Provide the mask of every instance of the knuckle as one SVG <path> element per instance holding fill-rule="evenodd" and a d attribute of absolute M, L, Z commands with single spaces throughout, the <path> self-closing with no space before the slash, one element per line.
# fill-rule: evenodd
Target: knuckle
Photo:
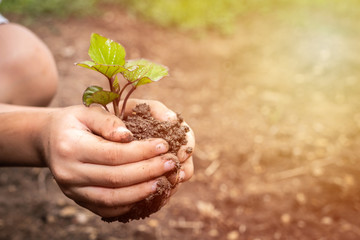
<path fill-rule="evenodd" d="M 67 157 L 72 155 L 73 147 L 69 142 L 65 141 L 60 141 L 57 145 L 57 153 L 60 157 L 67 158 Z"/>
<path fill-rule="evenodd" d="M 58 183 L 63 184 L 71 183 L 73 179 L 72 174 L 67 171 L 67 170 L 63 168 L 58 167 L 53 169 L 52 168 L 52 173 L 55 179 Z"/>
<path fill-rule="evenodd" d="M 106 183 L 110 185 L 111 186 L 115 186 L 119 187 L 127 184 L 124 178 L 122 172 L 121 174 L 121 170 L 117 170 L 115 174 L 114 173 L 105 175 L 105 179 Z"/>

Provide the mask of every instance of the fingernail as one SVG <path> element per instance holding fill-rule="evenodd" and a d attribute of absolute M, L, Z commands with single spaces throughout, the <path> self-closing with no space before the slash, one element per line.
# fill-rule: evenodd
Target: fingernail
<path fill-rule="evenodd" d="M 164 169 L 167 171 L 172 170 L 175 166 L 175 162 L 172 160 L 170 160 L 164 163 Z"/>
<path fill-rule="evenodd" d="M 156 145 L 156 151 L 159 153 L 164 153 L 168 151 L 168 144 L 166 142 L 162 142 Z"/>
<path fill-rule="evenodd" d="M 176 185 L 179 181 L 179 179 L 178 172 L 176 171 L 172 171 L 170 172 L 166 175 L 165 175 L 168 181 L 171 183 L 172 187 Z"/>
<path fill-rule="evenodd" d="M 187 147 L 186 149 L 182 149 L 180 153 L 179 154 L 179 160 L 182 162 L 186 160 L 193 152 L 193 148 L 191 147 Z"/>
<path fill-rule="evenodd" d="M 156 191 L 158 187 L 158 180 L 156 181 L 152 184 L 152 191 L 155 192 L 156 192 Z"/>
<path fill-rule="evenodd" d="M 117 133 L 121 136 L 122 142 L 131 142 L 133 139 L 133 135 L 131 131 L 124 127 L 118 127 L 116 130 Z"/>
<path fill-rule="evenodd" d="M 187 147 L 185 151 L 187 154 L 192 154 L 194 150 L 193 149 L 192 147 Z"/>
<path fill-rule="evenodd" d="M 121 126 L 122 127 L 118 127 L 116 130 L 118 133 L 123 134 L 132 134 L 131 131 L 126 128 Z"/>
<path fill-rule="evenodd" d="M 185 172 L 182 170 L 180 170 L 179 177 L 179 182 L 182 182 L 185 178 Z"/>

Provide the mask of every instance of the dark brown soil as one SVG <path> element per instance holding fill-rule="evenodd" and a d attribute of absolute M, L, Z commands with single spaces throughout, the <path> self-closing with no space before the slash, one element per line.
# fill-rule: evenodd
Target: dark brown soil
<path fill-rule="evenodd" d="M 177 121 L 172 122 L 160 121 L 153 118 L 150 111 L 150 106 L 146 104 L 138 104 L 133 110 L 131 115 L 127 116 L 124 120 L 127 128 L 133 133 L 134 139 L 139 140 L 151 138 L 164 138 L 169 144 L 169 153 L 172 153 L 176 155 L 181 146 L 187 144 L 186 134 L 189 130 L 188 127 L 181 125 L 183 119 L 179 116 Z M 177 163 L 176 164 L 175 170 L 168 173 L 165 177 L 160 178 L 157 184 L 157 192 L 151 195 L 145 199 L 135 204 L 130 211 L 123 215 L 111 218 L 101 218 L 105 221 L 110 222 L 117 221 L 126 223 L 132 220 L 136 220 L 143 219 L 158 211 L 165 203 L 169 197 L 172 189 L 175 188 L 178 183 L 177 178 L 180 167 L 180 162 L 175 158 L 170 158 Z"/>
<path fill-rule="evenodd" d="M 138 104 L 133 110 L 132 115 L 126 117 L 124 121 L 128 129 L 132 132 L 135 139 L 140 140 L 150 138 L 162 138 L 166 140 L 169 144 L 169 153 L 176 154 L 182 145 L 187 145 L 186 134 L 189 130 L 187 126 L 181 125 L 183 121 L 182 117 L 178 113 L 178 121 L 170 122 L 162 122 L 153 118 L 151 115 L 149 105 L 145 104 Z"/>

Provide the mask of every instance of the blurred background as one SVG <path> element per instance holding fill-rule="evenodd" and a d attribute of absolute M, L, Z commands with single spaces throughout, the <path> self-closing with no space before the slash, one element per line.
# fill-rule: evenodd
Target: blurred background
<path fill-rule="evenodd" d="M 147 219 L 126 224 L 101 222 L 100 218 L 79 207 L 61 193 L 47 169 L 11 168 L 0 169 L 0 239 L 102 239 L 106 240 L 129 239 L 244 239 L 255 240 L 278 239 L 360 239 L 360 167 L 358 163 L 360 151 L 360 75 L 360 3 L 356 0 L 295 0 L 291 1 L 279 0 L 260 1 L 255 0 L 74 0 L 2 0 L 0 12 L 12 21 L 26 25 L 42 38 L 54 54 L 60 72 L 60 86 L 52 106 L 67 106 L 81 103 L 82 92 L 90 84 L 106 84 L 98 73 L 75 67 L 73 63 L 89 59 L 87 53 L 91 33 L 96 32 L 121 43 L 126 49 L 128 58 L 147 58 L 168 66 L 171 76 L 161 81 L 138 90 L 134 97 L 160 100 L 176 112 L 180 112 L 195 132 L 197 144 L 194 155 L 195 173 L 192 179 L 183 185 L 167 206 Z"/>

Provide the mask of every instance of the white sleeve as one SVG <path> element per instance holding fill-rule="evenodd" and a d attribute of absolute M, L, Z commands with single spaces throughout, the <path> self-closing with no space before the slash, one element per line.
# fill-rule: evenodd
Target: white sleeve
<path fill-rule="evenodd" d="M 0 24 L 8 23 L 8 20 L 0 14 Z M 1 1 L 2 0 L 0 0 L 0 1 Z"/>

